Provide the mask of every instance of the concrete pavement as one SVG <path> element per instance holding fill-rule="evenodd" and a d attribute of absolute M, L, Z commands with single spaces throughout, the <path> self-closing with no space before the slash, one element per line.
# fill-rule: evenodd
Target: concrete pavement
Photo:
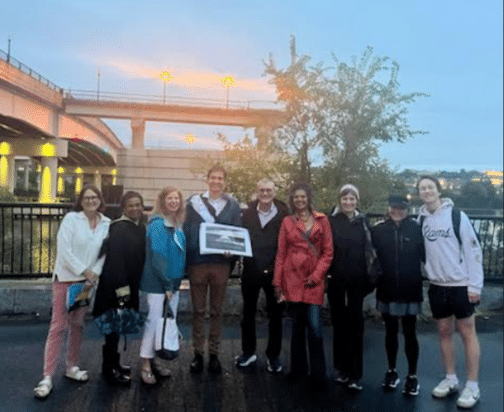
<path fill-rule="evenodd" d="M 359 393 L 352 393 L 329 380 L 325 392 L 312 393 L 305 384 L 291 385 L 283 378 L 288 369 L 291 320 L 284 318 L 284 335 L 281 359 L 286 369 L 280 375 L 271 375 L 265 369 L 264 353 L 267 324 L 266 319 L 258 318 L 258 361 L 255 367 L 239 371 L 234 365 L 234 358 L 241 352 L 239 317 L 228 316 L 221 349 L 222 375 L 214 376 L 205 371 L 200 375 L 190 375 L 188 366 L 192 356 L 189 317 L 181 314 L 180 324 L 184 339 L 179 358 L 171 363 L 173 376 L 151 388 L 140 384 L 138 355 L 140 336 L 128 337 L 127 351 L 122 354 L 123 361 L 134 366 L 132 386 L 125 388 L 109 387 L 100 376 L 102 338 L 91 321 L 86 326 L 86 336 L 83 346 L 82 367 L 87 368 L 91 376 L 89 382 L 81 384 L 65 380 L 60 372 L 54 381 L 56 387 L 48 399 L 41 401 L 33 397 L 33 388 L 41 377 L 43 348 L 48 326 L 48 321 L 24 316 L 0 316 L 0 363 L 2 372 L 0 376 L 0 412 L 48 411 L 67 412 L 91 411 L 95 412 L 168 411 L 200 412 L 204 411 L 245 412 L 366 411 L 394 412 L 398 411 L 438 412 L 456 411 L 456 397 L 440 400 L 432 398 L 430 391 L 442 376 L 439 358 L 437 338 L 432 322 L 420 320 L 418 325 L 420 350 L 418 376 L 421 387 L 419 397 L 405 398 L 401 392 L 406 372 L 406 363 L 401 342 L 397 365 L 402 382 L 394 393 L 384 393 L 380 385 L 386 368 L 386 357 L 383 344 L 384 332 L 381 323 L 370 319 L 366 321 L 364 349 L 364 390 Z M 478 317 L 477 322 L 482 348 L 482 361 L 480 385 L 482 393 L 481 402 L 472 410 L 496 412 L 503 411 L 503 346 L 502 311 L 486 317 Z M 332 328 L 327 325 L 324 329 L 325 355 L 328 367 L 332 362 Z M 464 381 L 463 356 L 458 339 L 457 361 L 459 377 Z"/>

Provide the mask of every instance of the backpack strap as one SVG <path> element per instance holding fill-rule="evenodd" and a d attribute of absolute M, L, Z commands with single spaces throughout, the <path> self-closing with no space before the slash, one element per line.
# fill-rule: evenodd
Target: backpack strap
<path fill-rule="evenodd" d="M 452 223 L 454 231 L 454 233 L 459 243 L 460 247 L 462 247 L 462 241 L 460 233 L 461 215 L 461 210 L 457 208 L 453 207 L 452 210 Z"/>

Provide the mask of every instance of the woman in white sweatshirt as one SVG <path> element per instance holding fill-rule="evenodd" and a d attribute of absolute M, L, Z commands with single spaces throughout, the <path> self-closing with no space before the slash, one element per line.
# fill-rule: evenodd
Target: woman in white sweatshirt
<path fill-rule="evenodd" d="M 460 225 L 454 223 L 453 202 L 447 198 L 440 198 L 441 187 L 438 180 L 431 176 L 422 176 L 417 185 L 419 195 L 424 204 L 420 210 L 419 222 L 421 223 L 426 253 L 426 262 L 425 267 L 430 283 L 428 295 L 433 316 L 437 323 L 440 343 L 441 357 L 445 368 L 446 376 L 432 391 L 433 396 L 443 398 L 459 390 L 459 383 L 456 375 L 454 342 L 453 337 L 456 326 L 461 336 L 466 356 L 467 383 L 457 402 L 458 407 L 470 408 L 478 401 L 480 394 L 478 383 L 480 348 L 475 328 L 475 306 L 479 303 L 483 284 L 482 252 L 476 235 L 466 214 L 460 211 L 455 212 L 460 216 Z"/>

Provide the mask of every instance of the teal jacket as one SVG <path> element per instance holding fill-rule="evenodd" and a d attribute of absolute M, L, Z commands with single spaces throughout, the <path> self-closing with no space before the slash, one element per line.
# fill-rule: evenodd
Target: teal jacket
<path fill-rule="evenodd" d="M 140 286 L 140 290 L 149 293 L 164 293 L 168 291 L 176 292 L 179 288 L 182 279 L 184 275 L 186 247 L 185 235 L 181 229 L 173 227 L 166 219 L 158 215 L 154 215 L 149 222 L 147 226 L 146 241 L 146 258 L 143 270 Z"/>

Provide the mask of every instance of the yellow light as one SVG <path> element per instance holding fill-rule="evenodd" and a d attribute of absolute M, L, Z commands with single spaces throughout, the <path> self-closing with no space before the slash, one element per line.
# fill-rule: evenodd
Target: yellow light
<path fill-rule="evenodd" d="M 47 157 L 54 157 L 56 152 L 54 145 L 53 145 L 50 143 L 46 143 L 42 146 L 41 150 L 42 156 Z"/>
<path fill-rule="evenodd" d="M 196 140 L 194 135 L 192 134 L 186 134 L 185 137 L 185 141 L 189 144 L 193 144 L 195 141 Z"/>
<path fill-rule="evenodd" d="M 222 79 L 222 82 L 225 87 L 229 87 L 233 86 L 236 82 L 234 77 L 230 75 L 228 75 Z"/>
<path fill-rule="evenodd" d="M 165 82 L 167 82 L 173 79 L 173 77 L 171 73 L 167 71 L 163 71 L 162 73 L 161 71 L 160 78 Z"/>
<path fill-rule="evenodd" d="M 47 166 L 43 168 L 43 169 L 41 177 L 41 185 L 40 190 L 39 201 L 42 203 L 52 203 L 53 201 L 52 197 L 51 196 L 51 175 L 50 168 L 51 167 Z"/>
<path fill-rule="evenodd" d="M 77 174 L 81 174 L 83 173 L 83 169 L 79 167 L 78 166 L 75 170 L 76 175 Z"/>
<path fill-rule="evenodd" d="M 11 149 L 11 145 L 7 142 L 1 142 L 0 145 L 0 155 L 10 155 L 12 150 Z"/>
<path fill-rule="evenodd" d="M 4 188 L 8 186 L 8 169 L 9 171 L 8 163 L 8 159 L 3 155 L 1 156 L 0 157 L 0 187 L 4 187 Z"/>
<path fill-rule="evenodd" d="M 61 166 L 59 167 L 58 167 L 57 171 L 60 175 L 61 174 L 65 173 L 65 169 Z"/>
<path fill-rule="evenodd" d="M 117 170 L 115 169 L 113 169 L 111 173 L 112 175 L 112 185 L 117 185 Z"/>
<path fill-rule="evenodd" d="M 60 174 L 57 179 L 57 193 L 60 195 L 64 193 L 64 180 L 62 176 Z"/>

